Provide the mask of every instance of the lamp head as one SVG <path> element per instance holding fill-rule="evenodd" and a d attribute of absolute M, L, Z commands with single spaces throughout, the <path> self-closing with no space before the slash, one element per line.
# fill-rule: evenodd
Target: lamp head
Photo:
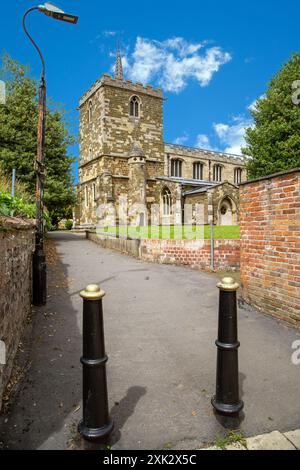
<path fill-rule="evenodd" d="M 51 17 L 54 19 L 61 21 L 67 22 L 73 24 L 77 24 L 79 18 L 77 16 L 66 13 L 62 10 L 53 4 L 49 2 L 46 3 L 42 5 L 39 5 L 39 11 L 46 15 L 47 16 Z"/>

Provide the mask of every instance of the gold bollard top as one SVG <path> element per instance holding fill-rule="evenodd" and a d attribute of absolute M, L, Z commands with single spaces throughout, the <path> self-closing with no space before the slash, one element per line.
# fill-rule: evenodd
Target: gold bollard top
<path fill-rule="evenodd" d="M 101 300 L 105 295 L 106 294 L 104 290 L 103 290 L 96 284 L 91 284 L 86 287 L 86 289 L 80 292 L 80 296 L 85 300 Z"/>
<path fill-rule="evenodd" d="M 236 291 L 238 290 L 240 286 L 239 283 L 235 282 L 235 280 L 231 277 L 227 276 L 229 277 L 224 277 L 217 285 L 218 288 L 223 291 L 231 292 Z"/>

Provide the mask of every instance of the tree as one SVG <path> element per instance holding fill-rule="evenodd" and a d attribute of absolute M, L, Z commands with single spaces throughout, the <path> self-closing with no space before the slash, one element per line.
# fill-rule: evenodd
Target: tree
<path fill-rule="evenodd" d="M 6 103 L 0 106 L 0 164 L 9 177 L 14 167 L 17 171 L 18 180 L 24 183 L 34 200 L 36 180 L 35 166 L 37 139 L 38 97 L 38 83 L 28 76 L 28 68 L 13 60 L 7 54 L 2 57 L 2 64 L 0 70 L 0 79 L 5 81 L 7 94 Z M 72 212 L 72 206 L 75 201 L 74 185 L 71 174 L 71 169 L 74 159 L 68 156 L 68 147 L 74 143 L 75 139 L 69 132 L 65 118 L 65 111 L 54 105 L 50 107 L 48 103 L 46 117 L 45 162 L 46 171 L 45 188 L 45 204 L 55 224 L 59 218 L 69 218 Z"/>
<path fill-rule="evenodd" d="M 292 98 L 294 92 L 293 85 L 300 78 L 300 52 L 293 55 L 272 80 L 266 93 L 263 97 L 259 99 L 251 113 L 254 120 L 254 126 L 246 129 L 245 141 L 248 146 L 242 149 L 243 153 L 250 157 L 248 163 L 248 172 L 250 178 L 257 178 L 281 171 L 295 168 L 300 166 L 300 107 Z"/>

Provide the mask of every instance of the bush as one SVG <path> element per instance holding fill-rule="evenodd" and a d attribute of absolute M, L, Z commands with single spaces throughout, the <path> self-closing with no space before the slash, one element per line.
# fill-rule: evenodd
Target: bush
<path fill-rule="evenodd" d="M 73 226 L 73 221 L 71 220 L 67 220 L 65 224 L 65 229 L 68 230 L 72 230 Z"/>
<path fill-rule="evenodd" d="M 36 208 L 34 204 L 24 202 L 23 199 L 16 197 L 13 198 L 9 193 L 0 192 L 0 214 L 5 216 L 26 217 L 24 218 L 34 219 L 36 216 Z"/>
<path fill-rule="evenodd" d="M 9 193 L 0 192 L 0 215 L 9 217 L 18 217 L 30 219 L 36 219 L 36 205 L 32 203 L 26 203 L 23 199 L 16 197 L 13 198 Z M 47 231 L 51 229 L 51 222 L 49 216 L 48 210 L 44 210 L 44 219 Z"/>

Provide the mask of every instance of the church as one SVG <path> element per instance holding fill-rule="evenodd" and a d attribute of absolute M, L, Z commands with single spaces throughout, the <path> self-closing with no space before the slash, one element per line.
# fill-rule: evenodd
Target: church
<path fill-rule="evenodd" d="M 239 223 L 239 184 L 247 179 L 245 163 L 242 157 L 213 151 L 165 143 L 163 137 L 163 113 L 164 97 L 161 89 L 124 79 L 121 55 L 118 49 L 117 54 L 114 79 L 105 73 L 80 99 L 80 152 L 78 202 L 75 211 L 75 227 L 80 228 L 88 228 L 104 225 L 124 224 L 141 225 L 153 224 L 158 225 L 199 223 L 197 217 L 197 207 L 201 207 L 201 219 L 203 224 L 228 225 L 235 225 Z"/>

